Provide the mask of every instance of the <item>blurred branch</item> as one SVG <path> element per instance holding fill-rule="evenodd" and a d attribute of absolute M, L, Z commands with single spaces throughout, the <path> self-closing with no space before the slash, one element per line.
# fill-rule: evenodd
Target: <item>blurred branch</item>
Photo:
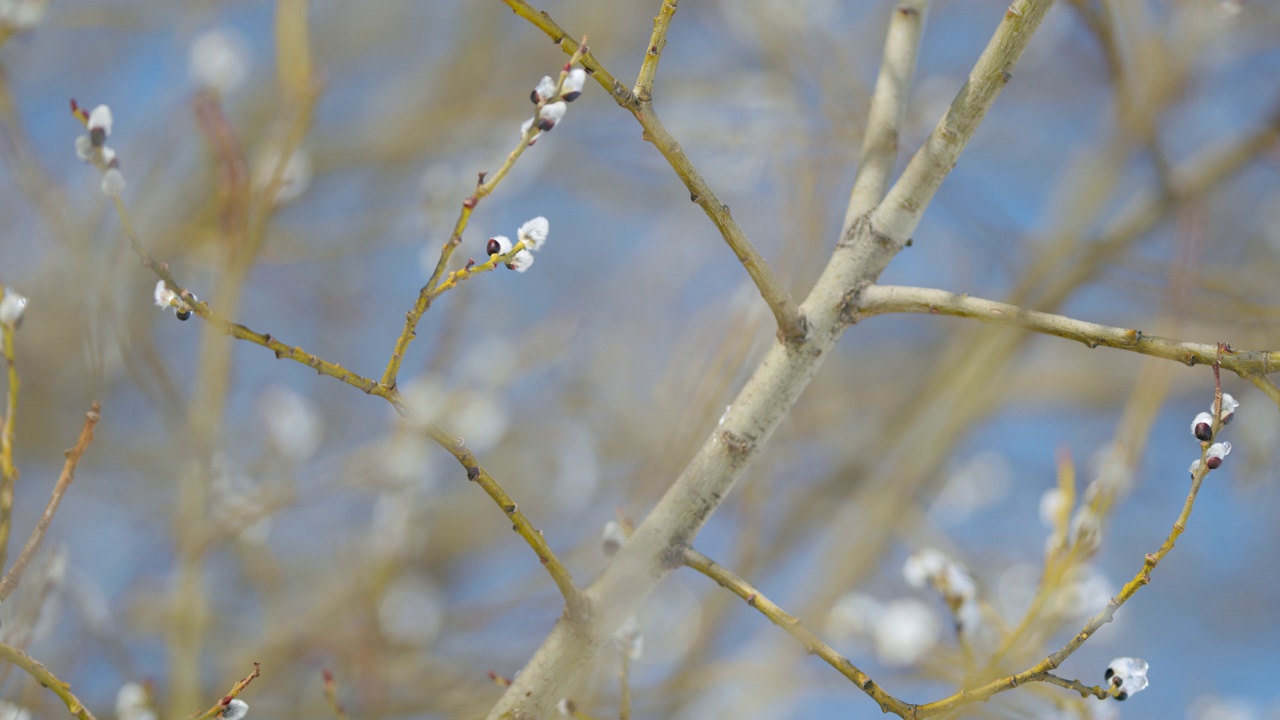
<path fill-rule="evenodd" d="M 16 481 L 19 473 L 13 460 L 14 438 L 17 398 L 19 392 L 20 380 L 15 363 L 14 342 L 16 328 L 14 324 L 4 323 L 0 325 L 0 351 L 3 355 L 7 370 L 7 386 L 4 415 L 0 419 L 0 570 L 7 562 L 8 545 L 11 531 L 12 513 Z M 0 285 L 0 299 L 4 294 L 4 288 Z"/>
<path fill-rule="evenodd" d="M 874 209 L 883 199 L 898 152 L 900 131 L 904 121 L 909 93 L 914 77 L 920 42 L 931 0 L 901 0 L 890 18 L 881 64 L 870 106 L 861 155 L 841 232 L 842 237 L 848 231 L 856 219 Z"/>
<path fill-rule="evenodd" d="M 631 720 L 631 687 L 629 678 L 631 667 L 631 656 L 624 651 L 621 655 L 621 665 L 619 671 L 620 690 L 619 715 L 619 720 Z"/>
<path fill-rule="evenodd" d="M 1200 461 L 1191 474 L 1191 485 L 1183 506 L 1166 538 L 1157 551 L 1145 555 L 1141 568 L 1123 587 L 1100 612 L 1090 619 L 1082 630 L 1074 635 L 1064 646 L 1024 672 L 1000 679 L 971 690 L 964 690 L 942 700 L 920 706 L 921 711 L 930 715 L 946 711 L 977 701 L 984 701 L 993 695 L 1016 687 L 1027 682 L 1043 680 L 1104 625 L 1112 620 L 1116 611 L 1142 587 L 1151 582 L 1150 574 L 1173 548 L 1176 541 L 1184 531 L 1204 479 L 1211 470 L 1207 462 L 1208 451 L 1223 426 L 1221 418 L 1222 397 L 1219 368 L 1214 364 L 1215 386 L 1215 400 L 1213 406 L 1213 421 L 1211 438 L 1201 443 Z M 1089 688 L 1083 689 L 1054 682 L 1070 689 L 1092 692 Z M 1225 357 L 1225 346 L 1219 346 Z"/>
<path fill-rule="evenodd" d="M 260 676 L 260 663 L 254 661 L 253 668 L 250 674 L 235 683 L 228 693 L 210 708 L 199 714 L 192 717 L 191 720 L 208 720 L 217 716 L 226 709 L 230 702 L 234 699 L 255 679 Z"/>
<path fill-rule="evenodd" d="M 71 715 L 82 720 L 96 720 L 96 718 L 70 690 L 69 683 L 62 681 L 39 662 L 21 650 L 4 643 L 0 643 L 0 657 L 24 670 L 43 686 L 48 688 L 64 702 Z"/>
<path fill-rule="evenodd" d="M 880 206 L 845 234 L 803 307 L 808 329 L 803 345 L 775 342 L 735 399 L 721 422 L 597 580 L 583 592 L 592 612 L 589 622 L 579 623 L 562 618 L 488 716 L 491 720 L 523 713 L 542 717 L 580 674 L 586 671 L 599 648 L 669 572 L 681 563 L 680 549 L 690 544 L 704 523 L 730 493 L 739 475 L 755 458 L 792 407 L 849 323 L 846 311 L 856 306 L 857 293 L 875 280 L 901 248 L 919 216 L 1007 80 L 1007 76 L 1051 4 L 1050 0 L 1033 0 L 1011 6 L 956 100 L 926 145 Z M 503 1 L 562 45 L 571 42 L 547 15 L 535 11 L 521 0 Z M 624 90 L 614 98 L 647 121 L 648 106 L 635 100 Z M 595 63 L 588 53 L 582 61 Z M 609 88 L 605 77 L 596 78 Z"/>
<path fill-rule="evenodd" d="M 1269 378 L 1264 375 L 1251 375 L 1246 378 L 1266 395 L 1275 404 L 1280 408 L 1280 388 Z"/>
<path fill-rule="evenodd" d="M 349 715 L 337 697 L 337 692 L 336 681 L 331 671 L 325 668 L 322 673 L 323 681 L 323 689 L 325 700 L 336 720 L 349 720 Z"/>
<path fill-rule="evenodd" d="M 838 671 L 879 704 L 883 712 L 906 717 L 914 716 L 914 706 L 897 699 L 888 693 L 850 661 L 817 637 L 796 618 L 787 613 L 744 580 L 706 556 L 689 547 L 683 551 L 682 561 L 685 565 L 707 576 L 743 599 L 750 606 L 758 611 L 801 643 L 808 653 L 819 657 Z"/>
<path fill-rule="evenodd" d="M 479 485 L 513 522 L 513 528 L 533 549 L 565 599 L 567 616 L 574 621 L 585 617 L 587 607 L 583 596 L 568 571 L 553 552 L 543 536 L 519 510 L 517 505 L 501 486 L 478 462 L 473 452 L 465 446 L 461 438 L 457 438 L 436 427 L 432 427 L 428 431 L 433 440 L 452 455 L 466 470 L 468 478 Z"/>
<path fill-rule="evenodd" d="M 1145 334 L 1141 331 L 1102 325 L 1044 312 L 1029 310 L 1009 304 L 936 289 L 877 285 L 866 288 L 860 296 L 857 314 L 866 317 L 890 313 L 916 313 L 965 317 L 985 322 L 1012 326 L 1080 342 L 1091 348 L 1102 346 L 1126 350 L 1149 356 L 1181 362 L 1189 366 L 1214 364 L 1218 358 L 1217 345 L 1189 342 Z M 1248 379 L 1280 370 L 1280 351 L 1229 351 L 1221 355 L 1221 367 Z"/>
<path fill-rule="evenodd" d="M 86 415 L 85 421 L 75 445 L 65 453 L 64 466 L 52 492 L 51 497 L 23 549 L 8 572 L 0 580 L 0 602 L 6 599 L 17 586 L 27 566 L 39 549 L 63 495 L 74 479 L 76 467 L 94 438 L 94 428 L 100 418 L 100 404 L 95 401 Z"/>
<path fill-rule="evenodd" d="M 407 313 L 404 328 L 398 337 L 380 383 L 384 389 L 395 390 L 397 382 L 397 376 L 409 344 L 416 335 L 416 327 L 439 293 L 437 289 L 454 251 L 460 244 L 471 214 L 480 201 L 492 193 L 527 149 L 532 146 L 543 131 L 539 124 L 543 108 L 553 99 L 560 96 L 570 67 L 581 62 L 586 47 L 584 43 L 578 47 L 583 52 L 575 52 L 559 75 L 554 96 L 545 98 L 535 95 L 534 109 L 531 121 L 522 131 L 520 139 L 498 170 L 491 174 L 483 172 L 479 174 L 475 191 L 463 201 L 461 209 L 449 238 L 443 245 L 435 268 L 427 283 L 423 286 L 413 308 Z"/>
<path fill-rule="evenodd" d="M 806 324 L 799 307 L 768 266 L 765 260 L 730 214 L 730 207 L 720 201 L 652 109 L 651 99 L 642 98 L 628 90 L 599 64 L 590 51 L 573 40 L 547 13 L 538 11 L 523 0 L 501 0 L 516 13 L 544 32 L 567 53 L 580 57 L 583 65 L 620 106 L 632 113 L 644 130 L 643 136 L 659 150 L 688 189 L 691 201 L 699 205 L 712 221 L 753 280 L 775 317 L 780 335 L 788 342 L 799 342 L 807 336 Z M 655 35 L 660 31 L 659 23 L 655 22 Z"/>
<path fill-rule="evenodd" d="M 678 0 L 663 0 L 659 13 L 654 19 L 654 27 L 632 94 L 643 102 L 651 101 L 654 82 L 661 54 L 665 47 L 671 21 L 677 9 Z"/>

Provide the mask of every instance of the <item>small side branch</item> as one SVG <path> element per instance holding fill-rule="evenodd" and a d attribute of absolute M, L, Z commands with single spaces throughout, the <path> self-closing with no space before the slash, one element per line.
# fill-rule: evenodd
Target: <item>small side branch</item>
<path fill-rule="evenodd" d="M 1117 610 L 1141 588 L 1150 582 L 1152 572 L 1171 550 L 1186 527 L 1204 478 L 1211 471 L 1205 459 L 1212 440 L 1202 443 L 1201 461 L 1191 476 L 1191 485 L 1183 506 L 1165 539 L 1157 551 L 1145 555 L 1141 567 L 1105 607 L 1089 620 L 1084 627 L 1059 649 L 1026 671 L 993 681 L 974 689 L 961 691 L 947 698 L 919 706 L 919 717 L 923 718 L 945 712 L 976 701 L 984 701 L 992 696 L 1029 682 L 1048 682 L 1080 692 L 1084 695 L 1097 695 L 1101 689 L 1082 685 L 1075 681 L 1067 681 L 1050 674 L 1057 668 L 1106 623 L 1111 622 Z M 1215 364 L 1215 401 L 1213 415 L 1218 419 L 1214 421 L 1212 433 L 1215 440 L 1221 427 L 1221 391 L 1219 367 Z M 1219 346 L 1225 359 L 1225 347 Z"/>
<path fill-rule="evenodd" d="M 368 394 L 382 397 L 398 407 L 400 403 L 393 389 L 381 385 L 375 380 L 361 376 L 344 368 L 339 364 L 325 361 L 299 347 L 287 345 L 274 338 L 271 334 L 257 332 L 241 324 L 235 323 L 213 310 L 207 302 L 195 301 L 193 295 L 178 283 L 170 271 L 168 265 L 153 258 L 139 239 L 127 210 L 122 201 L 118 197 L 113 200 L 126 237 L 132 249 L 140 258 L 143 266 L 151 270 L 165 282 L 166 286 L 185 302 L 194 314 L 209 322 L 223 334 L 260 345 L 273 351 L 278 359 L 289 359 L 308 366 L 321 375 L 333 377 Z"/>
<path fill-rule="evenodd" d="M 914 716 L 915 707 L 898 699 L 888 693 L 851 662 L 818 638 L 797 619 L 784 611 L 744 580 L 706 556 L 690 548 L 685 548 L 682 560 L 685 565 L 705 575 L 734 593 L 801 643 L 807 652 L 820 657 L 878 703 L 884 712 L 890 712 L 903 717 Z"/>
<path fill-rule="evenodd" d="M 629 90 L 601 65 L 598 60 L 571 37 L 545 12 L 539 11 L 524 0 L 501 0 L 512 10 L 548 35 L 564 52 L 580 57 L 582 65 L 610 94 L 617 104 L 632 113 L 643 129 L 643 136 L 659 150 L 689 191 L 691 200 L 703 209 L 749 274 L 777 320 L 779 335 L 788 343 L 802 342 L 807 335 L 807 325 L 797 303 L 773 273 L 762 256 L 730 214 L 729 206 L 720 201 L 652 109 L 651 103 Z"/>
<path fill-rule="evenodd" d="M 0 657 L 24 670 L 43 686 L 48 688 L 64 702 L 71 715 L 82 720 L 96 720 L 96 718 L 70 690 L 69 683 L 62 681 L 39 662 L 21 650 L 6 644 L 0 643 Z"/>
<path fill-rule="evenodd" d="M 917 313 L 966 317 L 984 322 L 1014 326 L 1035 332 L 1078 341 L 1089 347 L 1105 346 L 1193 365 L 1212 365 L 1219 361 L 1218 345 L 1195 343 L 1145 334 L 1141 331 L 1102 325 L 1044 312 L 1029 310 L 1013 305 L 935 289 L 877 285 L 865 288 L 861 294 L 856 314 L 863 317 L 894 313 Z M 1280 351 L 1228 351 L 1221 354 L 1220 367 L 1252 380 L 1280 370 Z"/>
<path fill-rule="evenodd" d="M 513 522 L 513 528 L 532 548 L 565 599 L 567 612 L 571 619 L 582 618 L 587 610 L 582 593 L 573 580 L 571 575 L 546 542 L 541 531 L 537 530 L 524 514 L 519 511 L 518 506 L 497 481 L 479 464 L 475 455 L 461 440 L 436 427 L 427 430 L 433 440 L 452 455 L 466 470 L 468 478 L 479 485 Z"/>
<path fill-rule="evenodd" d="M 643 102 L 647 102 L 651 100 L 656 73 L 662 51 L 665 47 L 671 21 L 677 9 L 678 0 L 662 0 L 662 5 L 658 15 L 654 19 L 654 28 L 632 93 Z"/>
<path fill-rule="evenodd" d="M 535 121 L 525 127 L 517 144 L 508 154 L 502 165 L 493 173 L 481 172 L 478 176 L 475 192 L 464 200 L 449 239 L 445 241 L 435 268 L 427 282 L 421 289 L 415 304 L 407 313 L 404 327 L 397 339 L 380 383 L 386 390 L 395 390 L 398 373 L 409 345 L 416 335 L 416 327 L 438 294 L 437 290 L 455 250 L 460 245 L 471 215 L 478 204 L 493 192 L 505 178 L 526 150 L 531 147 L 543 131 L 536 121 L 550 98 L 539 98 L 535 103 L 532 117 Z M 569 62 L 560 74 L 555 91 L 558 96 L 568 74 L 569 66 L 580 64 L 586 69 L 591 70 L 583 61 L 586 50 L 586 44 L 577 44 Z"/>
<path fill-rule="evenodd" d="M 867 124 L 863 139 L 862 152 L 840 236 L 845 237 L 857 218 L 874 209 L 884 196 L 898 152 L 900 133 L 905 117 L 909 92 L 914 77 L 920 42 L 931 0 L 900 0 L 890 19 L 880 68 L 871 101 Z"/>
<path fill-rule="evenodd" d="M 0 602 L 7 598 L 17 586 L 25 570 L 38 550 L 49 527 L 63 495 L 74 479 L 76 469 L 83 455 L 94 439 L 94 429 L 100 418 L 100 404 L 95 401 L 86 415 L 85 421 L 75 445 L 65 453 L 64 466 L 52 492 L 51 497 L 25 545 L 8 572 L 0 580 Z"/>
<path fill-rule="evenodd" d="M 199 714 L 192 717 L 191 720 L 207 720 L 216 717 L 226 709 L 233 699 L 243 692 L 252 681 L 260 676 L 260 663 L 254 661 L 253 668 L 250 674 L 235 683 L 229 692 L 210 708 Z"/>

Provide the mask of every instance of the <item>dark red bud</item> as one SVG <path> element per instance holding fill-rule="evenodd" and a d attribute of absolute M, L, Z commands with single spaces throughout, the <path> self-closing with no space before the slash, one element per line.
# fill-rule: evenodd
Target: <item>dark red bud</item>
<path fill-rule="evenodd" d="M 1197 439 L 1203 442 L 1209 441 L 1212 437 L 1212 429 L 1210 423 L 1198 423 L 1194 429 L 1194 434 Z"/>
<path fill-rule="evenodd" d="M 548 118 L 539 118 L 537 123 L 537 127 L 544 132 L 552 130 L 556 122 Z"/>
<path fill-rule="evenodd" d="M 541 98 L 539 94 L 536 89 L 531 92 L 530 99 L 532 103 L 536 104 L 540 102 Z"/>
<path fill-rule="evenodd" d="M 1229 412 L 1222 415 L 1222 424 L 1224 425 L 1229 424 L 1234 416 L 1234 412 Z"/>
<path fill-rule="evenodd" d="M 487 243 L 486 248 L 487 254 L 491 256 L 499 254 L 501 247 L 497 240 L 493 238 L 490 238 Z"/>
<path fill-rule="evenodd" d="M 190 318 L 192 314 L 192 310 L 177 310 L 176 315 L 177 319 L 181 321 L 186 321 Z"/>
<path fill-rule="evenodd" d="M 566 102 L 572 102 L 578 98 L 581 94 L 581 91 L 571 91 L 573 92 L 564 93 L 561 98 L 563 100 Z"/>
<path fill-rule="evenodd" d="M 1223 462 L 1223 458 L 1215 456 L 1211 456 L 1207 458 L 1206 463 L 1207 467 L 1212 470 L 1217 469 L 1221 466 Z"/>

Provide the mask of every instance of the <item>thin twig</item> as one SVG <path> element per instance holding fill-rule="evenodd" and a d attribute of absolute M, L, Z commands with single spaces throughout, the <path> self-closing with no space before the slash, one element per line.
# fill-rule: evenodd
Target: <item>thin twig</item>
<path fill-rule="evenodd" d="M 407 312 L 403 330 L 397 338 L 380 383 L 386 389 L 395 390 L 398 373 L 409 345 L 416 335 L 416 327 L 438 294 L 437 289 L 454 252 L 459 245 L 472 213 L 479 202 L 491 194 L 511 170 L 527 148 L 531 147 L 542 132 L 537 121 L 543 108 L 553 98 L 538 98 L 533 111 L 533 122 L 525 128 L 518 142 L 496 172 L 479 174 L 475 191 L 464 201 L 449 238 L 443 245 L 436 266 L 427 282 L 421 289 L 413 308 Z M 583 55 L 575 52 L 560 74 L 556 84 L 555 98 L 559 96 L 571 67 L 580 63 Z M 580 48 L 585 51 L 586 45 L 581 43 Z"/>
<path fill-rule="evenodd" d="M 984 701 L 992 696 L 1029 682 L 1044 680 L 1098 630 L 1113 619 L 1115 612 L 1141 588 L 1150 582 L 1152 572 L 1171 550 L 1185 529 L 1203 481 L 1210 470 L 1206 461 L 1208 448 L 1214 442 L 1221 427 L 1221 388 L 1219 370 L 1215 364 L 1215 393 L 1213 430 L 1211 440 L 1202 443 L 1201 462 L 1191 477 L 1191 485 L 1183 506 L 1170 531 L 1158 550 L 1145 556 L 1141 567 L 1103 609 L 1089 620 L 1081 631 L 1077 633 L 1061 648 L 1026 671 L 990 682 L 977 688 L 962 691 L 941 700 L 919 706 L 919 717 L 928 717 L 977 701 Z"/>
<path fill-rule="evenodd" d="M 857 218 L 873 210 L 884 197 L 898 152 L 900 132 L 905 118 L 908 96 L 914 77 L 920 42 L 931 0 L 901 0 L 890 18 L 881 64 L 870 106 L 860 159 L 841 232 L 842 237 L 848 232 Z"/>
<path fill-rule="evenodd" d="M 117 197 L 116 208 L 131 247 L 141 257 L 143 265 L 151 269 L 186 302 L 193 312 L 227 335 L 263 346 L 274 351 L 277 357 L 291 359 L 315 369 L 319 374 L 332 377 L 372 395 L 384 398 L 403 414 L 404 408 L 401 398 L 395 389 L 351 372 L 337 364 L 328 362 L 298 347 L 287 346 L 268 334 L 260 333 L 226 319 L 211 309 L 207 302 L 193 301 L 191 295 L 178 284 L 169 271 L 166 263 L 156 261 L 147 251 L 136 234 L 123 203 Z M 516 504 L 491 475 L 480 467 L 473 453 L 456 438 L 434 427 L 430 436 L 442 447 L 453 455 L 502 510 L 515 522 L 515 528 L 534 550 L 565 598 L 571 616 L 579 616 L 584 609 L 581 593 L 562 563 L 547 544 L 542 535 L 517 508 Z M 452 273 L 428 296 L 434 298 L 475 274 L 492 270 L 502 263 L 511 260 L 524 246 L 519 241 L 508 253 L 492 256 L 486 263 Z"/>
<path fill-rule="evenodd" d="M 1014 326 L 1040 333 L 1077 341 L 1089 347 L 1105 346 L 1183 363 L 1187 365 L 1211 365 L 1218 361 L 1218 348 L 1215 344 L 1195 343 L 1145 334 L 1139 330 L 1107 326 L 1044 312 L 1029 310 L 1013 305 L 935 289 L 893 286 L 872 286 L 863 290 L 858 307 L 858 316 L 867 317 L 890 313 L 918 313 L 964 317 L 990 323 Z M 1280 351 L 1229 351 L 1221 355 L 1221 367 L 1250 379 L 1280 370 Z"/>
<path fill-rule="evenodd" d="M 878 703 L 883 711 L 907 717 L 913 713 L 915 707 L 893 697 L 850 661 L 817 637 L 796 618 L 787 613 L 744 580 L 706 556 L 690 548 L 685 548 L 682 559 L 683 564 L 705 575 L 736 594 L 754 608 L 801 643 L 806 651 L 821 658 L 852 682 Z"/>
<path fill-rule="evenodd" d="M 70 690 L 69 683 L 62 681 L 39 662 L 23 651 L 4 643 L 0 643 L 0 658 L 5 660 L 23 669 L 43 686 L 48 688 L 64 702 L 71 715 L 82 720 L 96 720 L 96 718 Z"/>
<path fill-rule="evenodd" d="M 313 368 L 318 374 L 333 377 L 368 394 L 375 395 L 397 404 L 399 400 L 393 391 L 382 386 L 376 381 L 347 370 L 339 364 L 325 361 L 298 346 L 290 346 L 281 342 L 268 333 L 260 333 L 238 323 L 233 322 L 216 311 L 205 301 L 193 301 L 193 295 L 174 278 L 167 264 L 153 258 L 139 239 L 123 202 L 118 197 L 113 200 L 126 237 L 135 253 L 139 255 L 143 266 L 151 270 L 165 282 L 166 286 L 185 302 L 194 314 L 209 322 L 221 333 L 238 339 L 245 340 L 272 350 L 278 359 L 289 359 Z"/>
<path fill-rule="evenodd" d="M 337 692 L 336 681 L 332 672 L 325 668 L 322 673 L 323 681 L 323 689 L 325 700 L 336 720 L 349 720 L 349 716 L 346 710 L 337 698 Z"/>
<path fill-rule="evenodd" d="M 654 82 L 661 54 L 665 47 L 671 21 L 677 10 L 678 0 L 663 0 L 659 13 L 654 19 L 654 26 L 638 76 L 636 83 L 632 91 L 634 95 L 642 101 L 651 101 Z"/>
<path fill-rule="evenodd" d="M 689 191 L 691 200 L 703 209 L 749 274 L 775 317 L 780 337 L 789 342 L 799 342 L 807 336 L 807 325 L 798 305 L 768 266 L 764 259 L 731 215 L 729 206 L 720 201 L 655 113 L 650 102 L 642 99 L 622 85 L 613 75 L 603 68 L 590 51 L 579 46 L 547 13 L 539 11 L 524 0 L 501 0 L 516 13 L 544 32 L 566 53 L 580 55 L 582 64 L 609 93 L 616 103 L 633 114 L 643 129 L 643 136 L 659 150 Z"/>
<path fill-rule="evenodd" d="M 590 667 L 601 646 L 672 569 L 671 548 L 688 545 L 729 494 L 745 469 L 754 461 L 814 376 L 848 324 L 844 311 L 856 305 L 857 291 L 876 280 L 900 249 L 902 244 L 878 231 L 871 222 L 858 222 L 855 236 L 840 244 L 803 306 L 808 333 L 801 353 L 792 344 L 774 343 L 733 401 L 723 423 L 714 429 L 609 565 L 583 593 L 592 611 L 587 622 L 558 622 L 518 676 L 486 716 L 492 720 L 524 714 L 535 717 L 547 716 L 555 704 Z M 1023 11 L 1025 21 L 1011 30 L 1007 21 L 998 28 L 978 65 L 1010 68 L 1023 51 L 1050 0 L 1034 0 L 1034 11 Z M 963 103 L 968 120 L 954 126 L 945 142 L 965 144 L 995 99 L 995 94 L 982 92 Z M 522 0 L 502 0 L 563 46 L 573 42 L 547 15 L 534 10 Z M 640 107 L 628 89 L 600 70 L 595 76 L 625 108 Z M 600 68 L 590 52 L 583 55 L 584 68 Z M 951 166 L 946 166 L 927 182 L 939 183 Z M 885 201 L 878 208 L 889 211 Z M 901 226 L 895 215 L 893 227 Z"/>
<path fill-rule="evenodd" d="M 513 522 L 513 528 L 532 548 L 559 589 L 565 600 L 569 618 L 579 618 L 584 615 L 586 608 L 582 594 L 574 582 L 571 575 L 548 545 L 541 531 L 536 529 L 498 482 L 479 464 L 474 454 L 461 440 L 436 427 L 430 427 L 427 432 L 439 445 L 451 454 L 466 470 L 468 478 L 479 485 Z"/>
<path fill-rule="evenodd" d="M 208 720 L 220 714 L 228 705 L 234 699 L 255 679 L 260 676 L 260 663 L 254 661 L 251 673 L 234 684 L 229 692 L 210 708 L 199 714 L 192 716 L 191 720 Z"/>
<path fill-rule="evenodd" d="M 101 403 L 94 401 L 86 414 L 85 421 L 75 445 L 65 452 L 64 466 L 52 492 L 51 496 L 41 516 L 22 550 L 7 573 L 0 580 L 0 602 L 7 598 L 17 586 L 26 568 L 38 550 L 64 494 L 74 479 L 77 466 L 85 452 L 94 439 L 94 428 L 100 418 Z"/>
<path fill-rule="evenodd" d="M 1082 698 L 1094 697 L 1104 701 L 1110 697 L 1107 690 L 1099 686 L 1089 686 L 1084 684 L 1078 680 L 1062 678 L 1051 673 L 1045 673 L 1039 679 L 1043 682 L 1078 692 Z"/>

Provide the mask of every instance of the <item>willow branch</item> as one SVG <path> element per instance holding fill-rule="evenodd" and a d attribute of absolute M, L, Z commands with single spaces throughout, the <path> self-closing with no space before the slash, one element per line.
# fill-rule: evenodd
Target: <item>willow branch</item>
<path fill-rule="evenodd" d="M 919 706 L 920 718 L 938 714 L 977 701 L 984 701 L 995 694 L 1012 689 L 1027 682 L 1044 680 L 1085 642 L 1104 625 L 1111 622 L 1117 610 L 1123 605 L 1142 587 L 1151 582 L 1151 574 L 1165 556 L 1170 552 L 1185 529 L 1204 479 L 1211 470 L 1206 462 L 1208 450 L 1221 428 L 1221 389 L 1219 367 L 1215 364 L 1215 397 L 1211 440 L 1201 443 L 1200 465 L 1191 474 L 1191 484 L 1183 506 L 1164 541 L 1156 551 L 1145 555 L 1141 567 L 1103 609 L 1089 620 L 1081 631 L 1077 633 L 1062 647 L 1026 671 L 993 681 L 974 689 L 961 691 L 945 699 Z M 1226 359 L 1225 346 L 1220 346 Z"/>
<path fill-rule="evenodd" d="M 665 47 L 671 21 L 677 9 L 678 0 L 662 0 L 662 5 L 658 14 L 654 19 L 654 28 L 634 87 L 632 91 L 633 95 L 643 101 L 650 101 L 652 97 L 652 91 L 661 54 Z"/>
<path fill-rule="evenodd" d="M 904 244 L 886 235 L 864 217 L 838 243 L 829 264 L 801 308 L 808 327 L 802 343 L 775 342 L 730 406 L 721 424 L 713 430 L 678 477 L 595 582 L 582 592 L 591 614 L 584 623 L 563 617 L 488 715 L 490 720 L 523 715 L 544 718 L 577 678 L 588 671 L 600 647 L 670 571 L 681 564 L 681 554 L 733 488 L 741 473 L 758 455 L 849 324 L 859 290 L 873 282 Z M 1017 5 L 1023 17 L 1003 19 L 974 73 L 985 78 L 992 66 L 1005 73 L 1016 62 L 1051 0 L 1035 0 Z M 965 89 L 957 101 L 965 122 L 943 121 L 948 135 L 937 139 L 925 156 L 962 150 L 998 93 Z M 649 121 L 646 109 L 587 53 L 583 54 L 583 67 L 596 70 L 596 80 L 612 91 L 615 101 Z M 535 11 L 522 0 L 503 1 L 563 46 L 572 40 L 546 15 Z M 889 227 L 910 232 L 915 222 L 903 222 L 887 198 L 878 207 Z M 908 176 L 906 185 L 937 185 L 951 164 L 924 178 Z"/>
<path fill-rule="evenodd" d="M 19 649 L 0 642 L 0 657 L 24 670 L 43 686 L 48 688 L 64 702 L 71 715 L 82 720 L 96 720 L 96 718 L 70 690 L 69 683 L 62 681 L 44 666 L 29 655 Z"/>
<path fill-rule="evenodd" d="M 914 155 L 901 176 L 873 212 L 870 225 L 879 233 L 902 245 L 909 239 L 936 191 L 955 164 L 998 95 L 1012 79 L 1012 70 L 1029 40 L 1052 4 L 1051 0 L 1016 0 L 1007 8 L 1002 21 L 949 108 L 918 152 Z"/>
<path fill-rule="evenodd" d="M 193 716 L 191 720 L 208 720 L 217 716 L 227 707 L 229 703 L 245 690 L 250 683 L 260 675 L 260 663 L 254 661 L 251 673 L 234 684 L 229 692 L 210 708 L 197 715 Z"/>
<path fill-rule="evenodd" d="M 842 228 L 842 235 L 847 232 L 857 218 L 873 209 L 884 197 L 899 148 L 900 133 L 905 117 L 909 92 L 914 77 L 920 42 L 931 0 L 901 0 L 890 18 L 881 64 L 871 101 L 860 160 Z"/>
<path fill-rule="evenodd" d="M 126 208 L 119 197 L 114 197 L 114 204 L 126 237 L 132 249 L 140 258 L 143 266 L 153 271 L 191 309 L 192 313 L 207 321 L 223 334 L 259 345 L 273 351 L 278 359 L 289 359 L 312 368 L 319 374 L 335 378 L 368 394 L 381 397 L 397 405 L 399 400 L 393 389 L 381 385 L 375 380 L 361 376 L 344 368 L 339 364 L 326 361 L 298 346 L 290 346 L 278 340 L 269 333 L 257 332 L 244 325 L 233 322 L 213 309 L 207 302 L 199 301 L 177 281 L 170 271 L 167 263 L 157 261 L 140 241 Z"/>
<path fill-rule="evenodd" d="M 882 711 L 908 718 L 913 712 L 914 706 L 897 699 L 888 693 L 850 661 L 817 637 L 796 618 L 783 610 L 742 578 L 695 550 L 689 548 L 684 550 L 682 558 L 683 564 L 705 575 L 732 592 L 798 641 L 808 653 L 819 657 L 838 671 L 878 703 Z"/>
<path fill-rule="evenodd" d="M 568 618 L 579 619 L 585 616 L 586 605 L 582 593 L 574 582 L 571 575 L 547 543 L 541 531 L 532 524 L 502 487 L 478 462 L 474 454 L 461 440 L 433 426 L 427 430 L 433 440 L 452 455 L 466 470 L 468 479 L 479 485 L 513 522 L 513 528 L 532 548 L 565 599 Z"/>
<path fill-rule="evenodd" d="M 74 480 L 76 469 L 83 455 L 94 439 L 94 428 L 100 418 L 100 404 L 95 401 L 86 415 L 85 421 L 75 445 L 65 453 L 64 466 L 52 492 L 51 496 L 41 516 L 22 550 L 7 573 L 0 580 L 0 602 L 7 598 L 17 586 L 26 568 L 39 549 L 64 494 Z"/>
<path fill-rule="evenodd" d="M 461 209 L 449 238 L 443 245 L 436 266 L 427 282 L 421 289 L 413 307 L 406 313 L 404 328 L 397 338 L 380 382 L 385 389 L 392 390 L 396 387 L 398 373 L 409 345 L 416 336 L 416 327 L 438 295 L 436 291 L 455 250 L 460 245 L 464 231 L 475 208 L 483 199 L 490 195 L 508 174 L 526 150 L 534 144 L 543 131 L 537 122 L 542 110 L 552 98 L 538 98 L 532 113 L 533 121 L 524 129 L 518 142 L 496 172 L 479 174 L 475 191 L 463 201 Z M 578 45 L 579 52 L 574 52 L 569 62 L 561 72 L 556 85 L 555 97 L 559 96 L 571 66 L 580 63 L 586 45 Z"/>
<path fill-rule="evenodd" d="M 1219 360 L 1217 344 L 1196 343 L 1146 334 L 1141 331 L 1097 324 L 1050 313 L 1030 310 L 1009 304 L 936 289 L 893 286 L 872 286 L 863 290 L 857 308 L 858 316 L 865 317 L 893 313 L 916 313 L 964 317 L 989 323 L 1007 325 L 1080 342 L 1091 348 L 1104 346 L 1183 363 L 1189 366 L 1213 364 Z M 1280 371 L 1280 351 L 1229 351 L 1221 355 L 1221 367 L 1249 379 Z"/>
<path fill-rule="evenodd" d="M 731 215 L 729 206 L 720 201 L 653 110 L 651 102 L 630 91 L 602 66 L 589 50 L 583 48 L 544 12 L 538 11 L 524 0 L 501 0 L 516 13 L 544 32 L 567 53 L 580 55 L 583 66 L 620 106 L 632 113 L 643 129 L 643 137 L 654 145 L 668 162 L 689 191 L 691 201 L 699 205 L 711 220 L 752 279 L 776 318 L 780 336 L 791 342 L 798 342 L 806 336 L 806 323 L 798 305 L 770 269 L 764 259 Z"/>

